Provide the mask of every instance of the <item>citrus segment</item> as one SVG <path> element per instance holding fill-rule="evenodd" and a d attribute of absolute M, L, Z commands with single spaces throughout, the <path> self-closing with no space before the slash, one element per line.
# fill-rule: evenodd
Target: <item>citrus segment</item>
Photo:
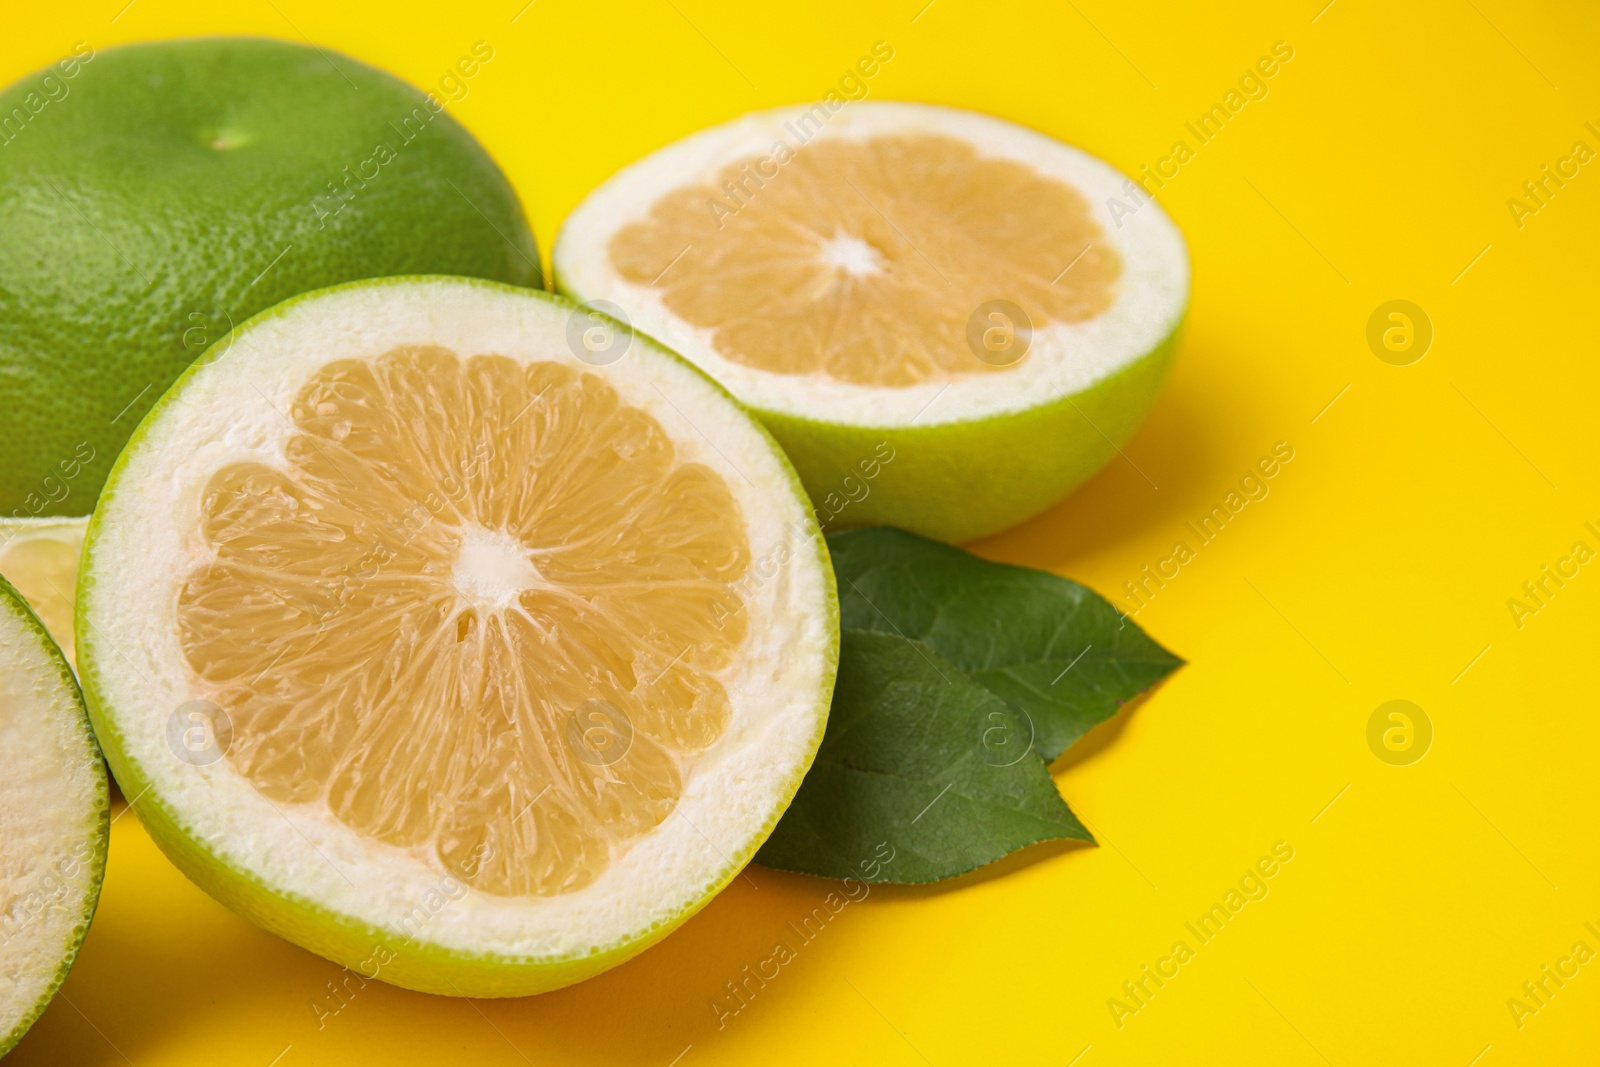
<path fill-rule="evenodd" d="M 618 272 L 632 283 L 658 286 L 666 308 L 694 326 L 709 329 L 716 349 L 730 360 L 782 374 L 822 374 L 843 382 L 892 386 L 1010 367 L 974 359 L 965 335 L 970 309 L 1001 295 L 1028 309 L 1034 325 L 1088 320 L 1109 307 L 1122 266 L 1077 189 L 1024 164 L 980 154 L 969 144 L 944 135 L 922 133 L 820 142 L 782 160 L 752 155 L 725 165 L 709 183 L 672 189 L 653 202 L 647 219 L 624 226 L 610 241 L 609 254 Z"/>
<path fill-rule="evenodd" d="M 394 278 L 352 284 L 299 297 L 250 321 L 176 384 L 144 421 L 108 482 L 85 546 L 78 624 L 86 693 L 112 769 L 158 843 L 196 883 L 259 923 L 370 976 L 375 945 L 384 957 L 380 978 L 413 988 L 473 996 L 522 995 L 579 980 L 639 951 L 694 912 L 747 862 L 792 797 L 822 735 L 837 656 L 837 612 L 825 548 L 782 453 L 747 415 L 697 371 L 640 335 L 604 365 L 568 336 L 585 311 L 544 293 L 455 278 Z"/>
<path fill-rule="evenodd" d="M 202 691 L 232 717 L 230 759 L 268 798 L 288 802 L 323 800 L 347 826 L 390 844 L 427 849 L 474 888 L 505 895 L 560 893 L 590 882 L 619 848 L 671 814 L 686 768 L 726 727 L 728 699 L 714 673 L 728 664 L 744 636 L 736 583 L 750 561 L 744 523 L 721 475 L 680 459 L 660 425 L 589 372 L 435 348 L 399 348 L 372 360 L 337 361 L 317 369 L 295 399 L 287 469 L 232 463 L 213 475 L 204 496 L 202 532 L 212 558 L 185 577 L 177 606 L 185 653 Z M 493 862 L 465 864 L 480 851 Z"/>
<path fill-rule="evenodd" d="M 87 518 L 38 518 L 0 520 L 0 576 L 12 583 L 46 627 L 70 665 L 75 664 L 73 617 L 79 561 Z"/>

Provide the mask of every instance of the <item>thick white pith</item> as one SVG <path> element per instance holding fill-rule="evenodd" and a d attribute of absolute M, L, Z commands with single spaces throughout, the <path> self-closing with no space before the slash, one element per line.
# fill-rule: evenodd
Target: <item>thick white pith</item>
<path fill-rule="evenodd" d="M 728 878 L 736 857 L 746 857 L 789 798 L 818 741 L 834 640 L 827 604 L 831 585 L 814 545 L 804 505 L 775 446 L 729 401 L 696 372 L 637 338 L 621 358 L 602 367 L 579 361 L 568 348 L 568 307 L 532 294 L 458 280 L 407 281 L 349 287 L 304 299 L 246 326 L 219 359 L 188 377 L 148 421 L 101 501 L 80 608 L 102 707 L 122 750 L 189 834 L 226 865 L 327 911 L 446 951 L 534 961 L 577 957 L 634 939 L 692 906 Z M 168 718 L 194 695 L 175 626 L 179 580 L 203 551 L 196 533 L 201 490 L 216 469 L 239 460 L 283 465 L 290 402 L 310 372 L 336 359 L 372 358 L 401 345 L 441 345 L 463 356 L 492 353 L 524 363 L 553 359 L 602 377 L 626 402 L 652 415 L 671 436 L 678 455 L 716 470 L 726 482 L 747 521 L 754 578 L 741 587 L 751 618 L 742 657 L 721 678 L 734 712 L 728 731 L 697 760 L 674 813 L 585 888 L 553 898 L 506 898 L 477 893 L 414 855 L 364 838 L 333 819 L 320 803 L 286 805 L 265 799 L 223 759 L 197 766 L 179 759 L 167 745 Z M 537 565 L 486 534 L 457 565 L 466 595 L 492 602 L 539 579 Z"/>
<path fill-rule="evenodd" d="M 60 975 L 62 963 L 75 950 L 96 893 L 100 863 L 96 856 L 105 802 L 104 773 L 80 706 L 45 638 L 10 599 L 0 593 L 0 798 L 0 1048 L 16 1024 L 31 1017 Z"/>
<path fill-rule="evenodd" d="M 629 166 L 600 186 L 566 219 L 552 254 L 559 287 L 580 300 L 607 300 L 627 310 L 635 326 L 689 358 L 746 403 L 760 410 L 855 426 L 927 426 L 1019 411 L 1082 391 L 1152 351 L 1176 329 L 1187 303 L 1189 269 L 1184 239 L 1163 209 L 1125 176 L 1097 158 L 1023 127 L 971 112 L 919 104 L 852 102 L 832 113 L 822 104 L 753 113 L 678 141 Z M 901 133 L 936 133 L 967 141 L 982 154 L 1024 163 L 1081 191 L 1105 240 L 1114 247 L 1124 264 L 1112 307 L 1091 321 L 1035 326 L 1027 358 L 1011 369 L 895 388 L 844 383 L 826 377 L 774 374 L 724 357 L 714 348 L 711 331 L 685 322 L 666 308 L 659 289 L 625 280 L 612 265 L 608 246 L 618 230 L 647 216 L 656 200 L 669 191 L 709 180 L 730 162 L 751 156 L 772 157 L 779 143 L 795 153 L 823 138 L 862 138 Z M 874 264 L 846 241 L 829 244 L 828 255 L 841 269 L 868 273 Z"/>

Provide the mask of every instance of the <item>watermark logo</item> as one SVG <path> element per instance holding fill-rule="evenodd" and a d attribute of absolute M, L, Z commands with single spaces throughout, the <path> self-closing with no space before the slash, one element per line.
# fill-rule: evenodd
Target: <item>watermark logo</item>
<path fill-rule="evenodd" d="M 707 1001 L 719 1031 L 725 1029 L 731 1019 L 742 1013 L 769 984 L 779 978 L 783 970 L 849 906 L 866 900 L 871 891 L 871 883 L 883 880 L 883 872 L 896 858 L 896 848 L 886 840 L 876 846 L 872 855 L 858 862 L 861 877 L 845 877 L 838 889 L 829 891 L 823 899 L 808 912 L 787 923 L 787 928 L 776 942 L 770 954 L 754 963 L 745 965 L 740 973 L 725 983 L 725 991 Z"/>
<path fill-rule="evenodd" d="M 776 179 L 802 148 L 818 135 L 834 116 L 850 104 L 866 98 L 870 91 L 869 81 L 895 56 L 894 47 L 881 39 L 837 80 L 836 86 L 794 118 L 784 122 L 784 129 L 794 140 L 792 145 L 783 139 L 775 141 L 766 155 L 741 162 L 735 170 L 731 165 L 723 174 L 720 189 L 713 189 L 705 201 L 708 211 L 719 230 L 734 216 L 755 201 L 767 184 Z"/>
<path fill-rule="evenodd" d="M 38 515 L 50 504 L 58 504 L 70 494 L 72 483 L 97 456 L 97 449 L 86 440 L 79 443 L 71 456 L 60 459 L 42 479 L 37 490 L 28 493 L 19 507 L 14 508 L 9 518 L 20 519 Z M 0 547 L 4 547 L 24 528 L 20 525 L 9 525 L 0 535 Z"/>
<path fill-rule="evenodd" d="M 1108 1011 L 1117 1030 L 1123 1029 L 1128 1019 L 1140 1013 L 1158 993 L 1179 976 L 1182 967 L 1197 957 L 1199 949 L 1205 947 L 1236 921 L 1247 906 L 1265 900 L 1271 891 L 1270 881 L 1295 857 L 1295 848 L 1285 840 L 1272 844 L 1270 852 L 1259 857 L 1224 894 L 1194 920 L 1184 923 L 1185 936 L 1174 941 L 1169 952 L 1142 966 L 1135 977 L 1124 982 L 1120 991 L 1107 1000 Z"/>
<path fill-rule="evenodd" d="M 230 312 L 223 307 L 189 311 L 179 325 L 181 329 L 180 339 L 182 346 L 192 365 L 208 366 L 216 362 L 230 350 L 235 340 L 235 324 Z"/>
<path fill-rule="evenodd" d="M 70 80 L 76 77 L 96 56 L 96 50 L 85 41 L 77 41 L 71 53 L 55 63 L 37 82 L 18 82 L 11 96 L 12 104 L 9 111 L 0 111 L 0 147 L 8 146 L 51 104 L 65 102 L 71 91 Z"/>
<path fill-rule="evenodd" d="M 577 359 L 594 366 L 608 366 L 620 360 L 630 348 L 634 334 L 630 319 L 621 307 L 607 300 L 596 300 L 582 304 L 571 311 L 566 322 L 566 338 L 569 349 Z"/>
<path fill-rule="evenodd" d="M 167 721 L 165 735 L 168 747 L 179 760 L 193 766 L 205 766 L 215 762 L 227 753 L 233 739 L 233 730 L 230 718 L 222 708 L 208 700 L 198 699 L 184 703 L 172 712 Z"/>
<path fill-rule="evenodd" d="M 634 732 L 631 720 L 621 709 L 603 699 L 595 699 L 586 702 L 572 712 L 567 721 L 566 730 L 568 745 L 579 760 L 593 766 L 608 766 L 623 758 L 631 748 Z"/>
<path fill-rule="evenodd" d="M 1429 351 L 1434 335 L 1433 326 L 1428 315 L 1420 306 L 1409 300 L 1397 299 L 1380 304 L 1372 313 L 1367 323 L 1366 334 L 1368 346 L 1381 361 L 1394 366 L 1408 366 L 1421 360 Z"/>
<path fill-rule="evenodd" d="M 1020 709 L 1003 711 L 998 709 L 988 713 L 980 737 L 983 752 L 982 757 L 985 764 L 994 767 L 1009 767 L 1019 762 L 1032 751 L 1035 739 L 1034 726 L 1030 716 Z"/>
<path fill-rule="evenodd" d="M 1379 706 L 1369 718 L 1366 731 L 1368 747 L 1383 762 L 1396 766 L 1408 766 L 1421 760 L 1430 749 L 1434 731 L 1430 718 L 1421 707 L 1408 700 L 1391 700 Z"/>
<path fill-rule="evenodd" d="M 1522 184 L 1522 193 L 1507 200 L 1506 205 L 1517 230 L 1523 229 L 1528 218 L 1541 212 L 1567 184 L 1578 176 L 1585 165 L 1596 158 L 1596 153 L 1586 141 L 1579 139 L 1574 141 L 1567 155 L 1559 158 L 1554 165 L 1544 164 L 1536 175 Z M 1600 128 L 1591 121 L 1585 121 L 1584 128 L 1591 134 L 1600 138 Z"/>
<path fill-rule="evenodd" d="M 1025 357 L 1030 347 L 1033 328 L 1030 316 L 1019 306 L 1009 300 L 998 299 L 985 302 L 974 309 L 967 323 L 966 336 L 969 348 L 979 360 L 993 367 L 1007 367 L 1015 365 Z"/>

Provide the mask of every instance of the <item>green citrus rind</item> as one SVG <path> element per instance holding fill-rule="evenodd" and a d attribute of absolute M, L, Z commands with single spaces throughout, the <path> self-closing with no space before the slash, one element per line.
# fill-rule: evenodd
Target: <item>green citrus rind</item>
<path fill-rule="evenodd" d="M 514 189 L 489 154 L 437 99 L 383 71 L 311 45 L 253 37 L 209 37 L 89 48 L 0 89 L 0 115 L 27 118 L 0 131 L 0 360 L 0 406 L 8 415 L 0 430 L 0 516 L 86 515 L 129 432 L 156 397 L 216 338 L 251 315 L 300 292 L 373 276 L 429 273 L 477 276 L 522 285 L 542 286 L 538 249 Z"/>
<path fill-rule="evenodd" d="M 1156 400 L 1175 353 L 1182 325 L 1156 347 L 1081 392 L 1053 398 L 1039 406 L 989 417 L 920 427 L 862 427 L 756 409 L 756 414 L 784 448 L 810 494 L 820 519 L 830 530 L 889 524 L 952 544 L 974 540 L 1021 523 L 1056 504 L 1106 464 L 1133 435 Z M 866 481 L 859 464 L 872 457 L 881 463 L 876 479 Z M 878 453 L 885 445 L 893 454 L 886 463 Z M 865 484 L 867 494 L 856 500 L 853 496 Z"/>

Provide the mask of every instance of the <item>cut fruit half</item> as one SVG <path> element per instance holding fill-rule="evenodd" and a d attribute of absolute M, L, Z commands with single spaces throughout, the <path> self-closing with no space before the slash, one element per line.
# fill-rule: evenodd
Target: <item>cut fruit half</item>
<path fill-rule="evenodd" d="M 638 952 L 684 920 L 735 876 L 774 826 L 810 764 L 824 729 L 837 659 L 837 605 L 827 552 L 792 470 L 774 441 L 709 380 L 661 347 L 551 295 L 458 278 L 405 278 L 356 283 L 298 297 L 252 319 L 180 380 L 148 417 L 114 470 L 89 529 L 77 623 L 85 690 L 112 769 L 160 845 L 195 882 L 252 920 L 326 957 L 407 988 L 472 996 L 524 995 L 581 980 Z"/>
<path fill-rule="evenodd" d="M 876 102 L 789 108 L 753 114 L 679 141 L 624 169 L 589 196 L 568 218 L 553 249 L 556 286 L 581 300 L 620 305 L 636 326 L 691 359 L 757 412 L 794 460 L 823 520 L 840 526 L 888 523 L 947 540 L 966 540 L 1009 526 L 1049 506 L 1117 453 L 1154 401 L 1186 309 L 1189 270 L 1183 237 L 1150 195 L 1102 161 L 1038 133 L 985 115 L 925 105 Z"/>
<path fill-rule="evenodd" d="M 73 625 L 75 589 L 87 517 L 75 518 L 36 518 L 0 520 L 0 576 L 11 582 L 44 624 L 71 666 L 76 664 Z"/>
<path fill-rule="evenodd" d="M 77 684 L 61 653 L 18 590 L 0 578 L 0 769 L 0 931 L 0 1057 L 10 1050 L 45 1009 L 70 970 L 94 914 L 104 871 L 109 825 L 108 783 Z"/>

